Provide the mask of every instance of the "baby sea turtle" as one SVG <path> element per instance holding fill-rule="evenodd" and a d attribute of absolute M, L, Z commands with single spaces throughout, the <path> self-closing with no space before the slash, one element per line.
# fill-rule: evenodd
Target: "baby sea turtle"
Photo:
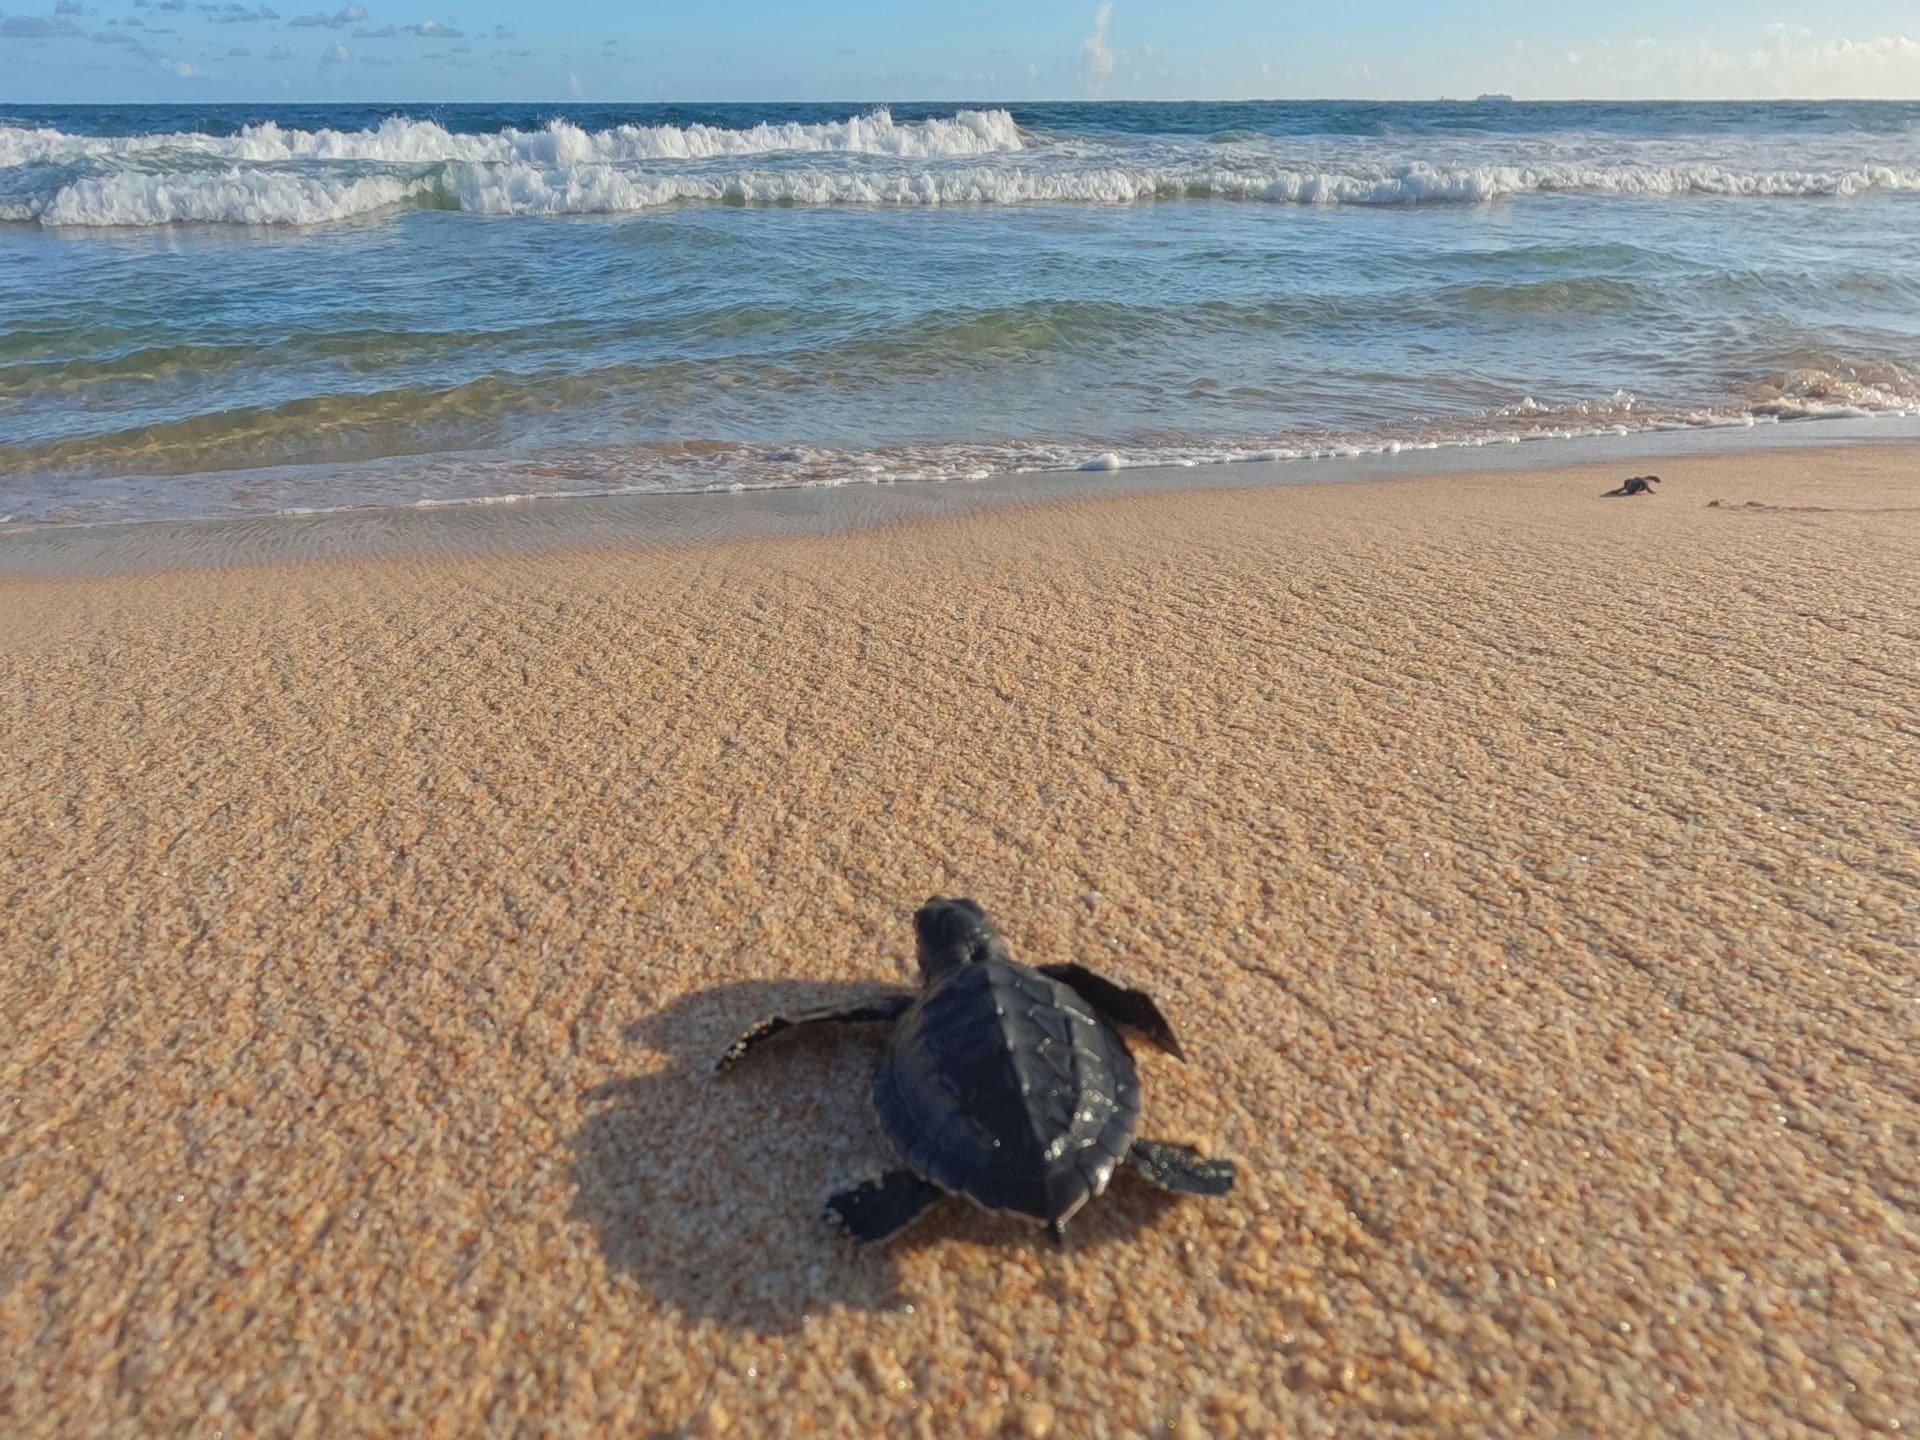
<path fill-rule="evenodd" d="M 891 1021 L 895 1025 L 871 1091 L 881 1126 L 903 1165 L 878 1179 L 835 1194 L 827 1201 L 826 1218 L 859 1243 L 884 1240 L 905 1228 L 949 1194 L 959 1194 L 988 1211 L 1009 1213 L 1047 1227 L 1057 1242 L 1080 1207 L 1104 1191 L 1117 1165 L 1124 1161 L 1158 1186 L 1177 1192 L 1222 1196 L 1233 1187 L 1234 1162 L 1205 1159 L 1187 1146 L 1136 1138 L 1141 1093 L 1137 1071 L 1118 1027 L 1130 1028 L 1177 1058 L 1185 1058 L 1170 1026 L 1152 999 L 1071 963 L 1032 968 L 1015 962 L 982 908 L 972 900 L 933 897 L 914 914 L 922 989 L 765 1019 L 745 1032 L 723 1055 L 719 1069 L 728 1068 L 753 1046 L 792 1026 L 827 1021 Z"/>
<path fill-rule="evenodd" d="M 1603 493 L 1603 497 L 1632 496 L 1647 494 L 1653 494 L 1653 486 L 1661 482 L 1658 475 L 1633 476 L 1625 480 L 1615 489 Z"/>

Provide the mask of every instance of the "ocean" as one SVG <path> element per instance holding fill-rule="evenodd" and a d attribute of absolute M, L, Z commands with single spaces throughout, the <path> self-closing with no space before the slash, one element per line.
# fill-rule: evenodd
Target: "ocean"
<path fill-rule="evenodd" d="M 0 107 L 0 525 L 20 527 L 484 502 L 534 496 L 969 480 L 1044 470 L 1202 464 L 1920 413 L 1920 103 L 1549 104 L 1427 103 Z"/>

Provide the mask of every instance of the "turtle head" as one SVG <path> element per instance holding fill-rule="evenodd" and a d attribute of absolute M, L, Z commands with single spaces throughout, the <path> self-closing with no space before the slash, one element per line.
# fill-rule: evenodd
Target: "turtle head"
<path fill-rule="evenodd" d="M 918 960 L 923 982 L 931 983 L 959 967 L 992 958 L 1005 958 L 1005 948 L 983 908 L 972 899 L 935 897 L 925 902 L 914 915 Z"/>

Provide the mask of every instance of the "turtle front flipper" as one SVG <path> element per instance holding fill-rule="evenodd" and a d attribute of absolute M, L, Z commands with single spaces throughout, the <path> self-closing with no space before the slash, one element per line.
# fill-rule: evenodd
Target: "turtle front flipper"
<path fill-rule="evenodd" d="M 1066 963 L 1037 967 L 1039 972 L 1070 987 L 1103 1017 L 1116 1026 L 1137 1031 L 1159 1048 L 1184 1061 L 1184 1053 L 1169 1023 L 1156 1004 L 1145 992 L 1120 986 L 1077 964 Z"/>
<path fill-rule="evenodd" d="M 796 1026 L 826 1022 L 878 1022 L 895 1020 L 911 1005 L 915 997 L 912 992 L 899 992 L 855 1003 L 811 1008 L 764 1019 L 748 1029 L 728 1048 L 717 1063 L 716 1069 L 725 1070 L 738 1061 L 748 1050 L 783 1031 Z"/>
<path fill-rule="evenodd" d="M 1153 1183 L 1172 1192 L 1216 1196 L 1228 1194 L 1234 1182 L 1237 1167 L 1232 1160 L 1208 1160 L 1186 1145 L 1135 1139 L 1126 1158 L 1127 1163 Z"/>
<path fill-rule="evenodd" d="M 836 1194 L 828 1199 L 823 1217 L 857 1244 L 876 1243 L 894 1236 L 924 1216 L 946 1194 L 941 1189 L 904 1168 Z"/>

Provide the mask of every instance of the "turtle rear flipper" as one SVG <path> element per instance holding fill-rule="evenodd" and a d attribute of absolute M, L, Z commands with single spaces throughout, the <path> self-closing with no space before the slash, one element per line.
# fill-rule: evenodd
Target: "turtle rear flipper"
<path fill-rule="evenodd" d="M 1037 967 L 1039 972 L 1070 987 L 1098 1013 L 1114 1025 L 1137 1031 L 1160 1049 L 1184 1061 L 1184 1053 L 1169 1023 L 1152 998 L 1143 991 L 1123 987 L 1077 964 L 1065 963 Z"/>
<path fill-rule="evenodd" d="M 826 1022 L 875 1022 L 896 1020 L 913 1002 L 915 996 L 909 992 L 901 992 L 854 1003 L 810 1008 L 764 1019 L 749 1028 L 724 1052 L 716 1066 L 720 1070 L 728 1069 L 752 1048 L 785 1030 L 802 1025 Z"/>
<path fill-rule="evenodd" d="M 1233 1185 L 1237 1168 L 1232 1160 L 1208 1160 L 1190 1147 L 1172 1143 L 1135 1139 L 1126 1158 L 1127 1163 L 1153 1183 L 1172 1192 L 1216 1196 L 1227 1194 Z"/>
<path fill-rule="evenodd" d="M 824 1218 L 857 1244 L 875 1243 L 894 1236 L 924 1216 L 946 1194 L 941 1189 L 904 1168 L 833 1195 L 827 1200 Z"/>

